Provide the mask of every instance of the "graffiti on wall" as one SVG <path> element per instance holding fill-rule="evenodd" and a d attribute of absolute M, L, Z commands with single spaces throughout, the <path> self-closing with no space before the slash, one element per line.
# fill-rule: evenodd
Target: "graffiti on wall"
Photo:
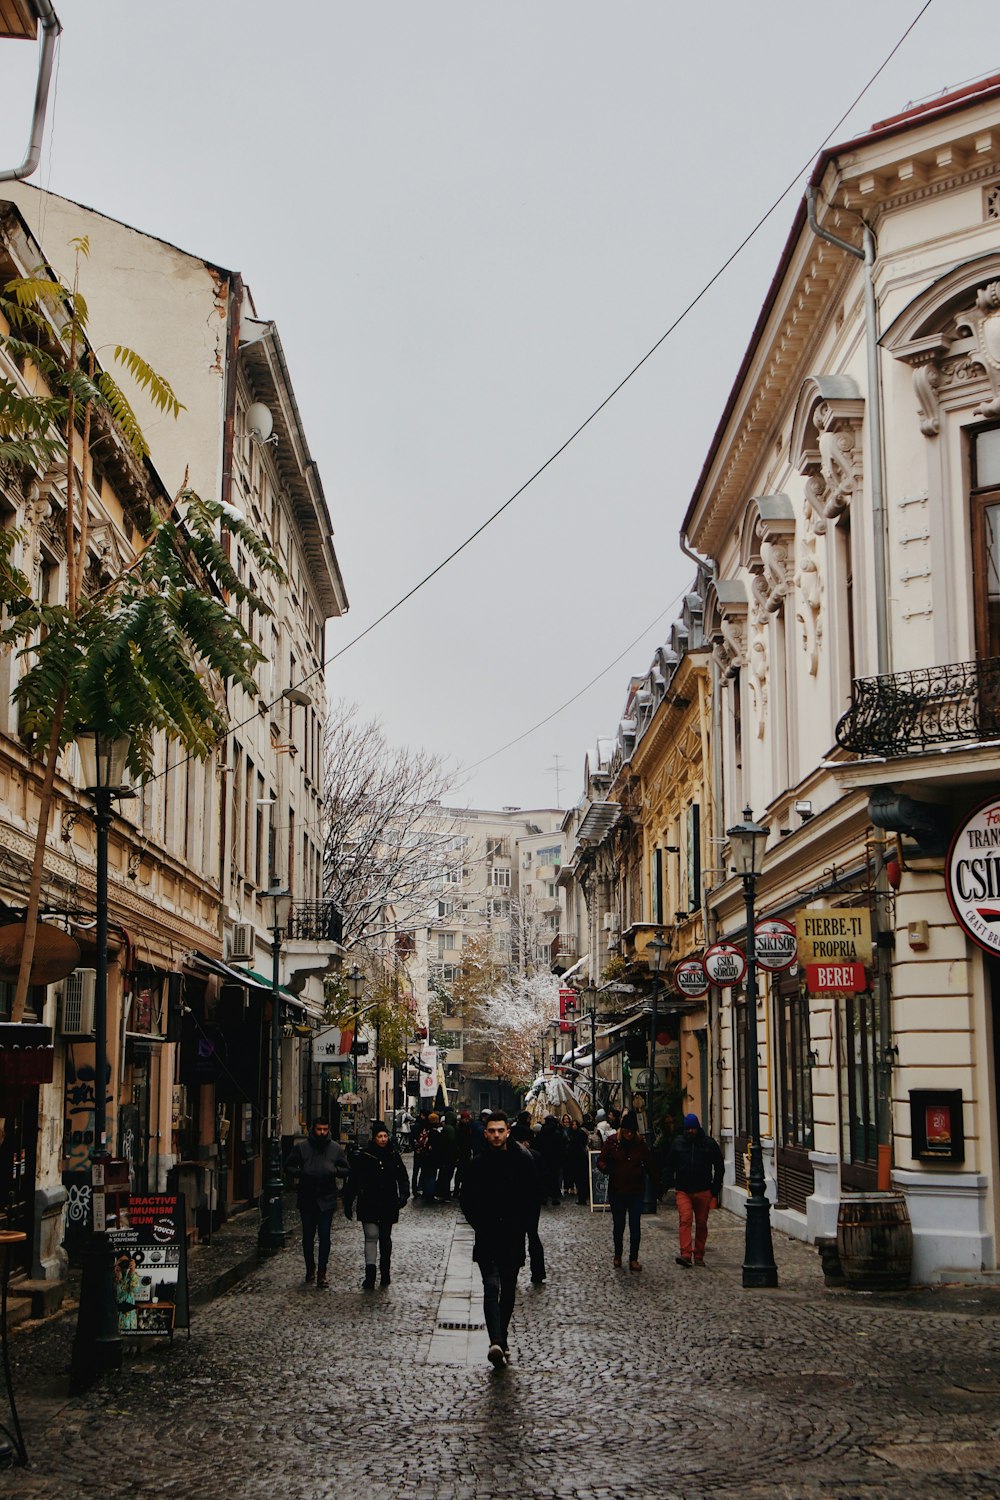
<path fill-rule="evenodd" d="M 88 1167 L 94 1143 L 95 1115 L 95 1080 L 94 1047 L 71 1047 L 67 1060 L 64 1091 L 64 1126 L 63 1171 L 82 1171 Z M 106 1062 L 104 1071 L 105 1105 L 109 1122 L 112 1102 L 110 1087 L 110 1068 Z"/>

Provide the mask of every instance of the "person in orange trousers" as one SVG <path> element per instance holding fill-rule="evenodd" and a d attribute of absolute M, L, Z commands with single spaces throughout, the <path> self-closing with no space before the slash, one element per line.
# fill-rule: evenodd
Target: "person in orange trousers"
<path fill-rule="evenodd" d="M 690 1112 L 684 1118 L 682 1131 L 672 1143 L 664 1161 L 660 1185 L 661 1197 L 672 1185 L 675 1189 L 679 1220 L 679 1253 L 675 1260 L 683 1269 L 704 1266 L 710 1208 L 718 1207 L 724 1175 L 724 1160 L 719 1145 L 705 1133 L 696 1114 Z M 692 1223 L 694 1227 L 694 1240 L 692 1246 Z"/>

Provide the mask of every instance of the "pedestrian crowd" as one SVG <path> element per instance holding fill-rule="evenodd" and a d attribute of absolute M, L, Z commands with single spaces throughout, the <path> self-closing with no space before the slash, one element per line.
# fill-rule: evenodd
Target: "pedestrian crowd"
<path fill-rule="evenodd" d="M 468 1110 L 424 1110 L 408 1122 L 413 1159 L 410 1173 L 385 1122 L 374 1121 L 369 1141 L 349 1157 L 324 1120 L 315 1121 L 306 1139 L 295 1144 L 285 1165 L 297 1184 L 306 1283 L 326 1288 L 333 1213 L 340 1195 L 346 1220 L 356 1216 L 363 1229 L 364 1289 L 370 1293 L 391 1283 L 392 1230 L 410 1197 L 426 1206 L 456 1199 L 474 1234 L 473 1258 L 482 1276 L 484 1316 L 489 1338 L 488 1360 L 498 1370 L 510 1361 L 509 1332 L 519 1272 L 527 1259 L 533 1284 L 546 1282 L 545 1254 L 539 1231 L 542 1206 L 559 1207 L 567 1195 L 581 1206 L 591 1203 L 591 1154 L 595 1152 L 597 1171 L 605 1175 L 612 1230 L 613 1268 L 623 1269 L 627 1228 L 629 1272 L 640 1273 L 641 1214 L 648 1197 L 675 1191 L 679 1225 L 678 1265 L 685 1269 L 704 1266 L 710 1210 L 719 1204 L 724 1172 L 722 1152 L 694 1114 L 685 1115 L 680 1133 L 654 1153 L 640 1133 L 635 1112 L 606 1109 L 584 1117 L 546 1115 L 536 1129 L 528 1112 L 521 1112 L 512 1125 L 505 1112 L 483 1109 L 475 1121 Z"/>

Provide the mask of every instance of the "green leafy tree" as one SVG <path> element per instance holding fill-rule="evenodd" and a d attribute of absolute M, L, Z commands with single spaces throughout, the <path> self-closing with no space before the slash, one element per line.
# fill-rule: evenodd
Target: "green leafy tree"
<path fill-rule="evenodd" d="M 135 539 L 136 557 L 99 588 L 85 577 L 88 541 L 88 490 L 98 445 L 120 442 L 140 465 L 148 456 L 147 445 L 127 397 L 87 343 L 88 308 L 78 286 L 79 261 L 89 250 L 84 239 L 76 241 L 77 266 L 72 287 L 46 274 L 12 279 L 0 293 L 0 313 L 9 331 L 0 335 L 0 344 L 26 374 L 22 383 L 0 376 L 0 464 L 19 469 L 65 495 L 67 586 L 64 603 L 35 599 L 29 578 L 14 564 L 19 532 L 0 532 L 0 601 L 4 608 L 0 647 L 17 652 L 21 671 L 14 695 L 23 736 L 45 765 L 26 924 L 13 1019 L 21 1019 L 29 983 L 55 777 L 59 759 L 80 724 L 98 725 L 111 737 L 130 735 L 129 769 L 138 779 L 150 773 L 157 733 L 203 759 L 229 727 L 218 684 L 235 681 L 256 697 L 254 671 L 263 656 L 225 600 L 227 595 L 255 612 L 270 612 L 265 603 L 241 582 L 227 555 L 222 534 L 238 536 L 263 573 L 282 576 L 276 559 L 235 508 L 202 498 L 186 485 L 172 503 L 156 502 L 153 476 L 146 474 L 151 502 L 143 534 Z M 112 355 L 164 414 L 177 417 L 183 408 L 170 387 L 134 350 L 116 344 Z"/>

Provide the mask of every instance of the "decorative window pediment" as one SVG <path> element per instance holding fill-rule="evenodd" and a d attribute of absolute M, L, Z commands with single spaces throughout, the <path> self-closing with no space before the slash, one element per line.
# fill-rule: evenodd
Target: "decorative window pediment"
<path fill-rule="evenodd" d="M 811 375 L 802 383 L 793 422 L 791 445 L 792 462 L 806 479 L 805 500 L 812 512 L 817 533 L 823 534 L 828 520 L 834 519 L 847 509 L 855 493 L 860 487 L 863 475 L 861 433 L 865 403 L 854 378 L 844 375 Z"/>
<path fill-rule="evenodd" d="M 928 439 L 938 436 L 943 406 L 966 407 L 975 402 L 976 413 L 986 419 L 1000 418 L 1000 252 L 994 251 L 953 268 L 912 301 L 883 335 L 881 343 L 893 356 L 912 367 L 919 428 Z"/>
<path fill-rule="evenodd" d="M 744 515 L 741 543 L 741 562 L 751 575 L 751 593 L 755 603 L 763 613 L 777 613 L 792 584 L 794 565 L 795 517 L 791 501 L 786 494 L 752 497 Z"/>
<path fill-rule="evenodd" d="M 709 584 L 705 604 L 705 624 L 706 638 L 713 649 L 713 655 L 725 676 L 731 676 L 747 664 L 747 621 L 749 601 L 745 586 L 741 580 L 714 580 Z"/>

